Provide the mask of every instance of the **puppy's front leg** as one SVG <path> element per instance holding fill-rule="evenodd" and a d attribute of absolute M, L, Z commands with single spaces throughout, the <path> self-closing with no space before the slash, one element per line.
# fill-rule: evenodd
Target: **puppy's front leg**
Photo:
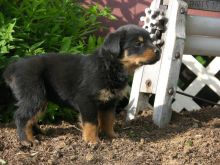
<path fill-rule="evenodd" d="M 115 110 L 113 109 L 111 110 L 100 110 L 99 113 L 99 123 L 100 131 L 105 133 L 109 138 L 116 138 L 118 136 L 115 132 L 113 126 L 114 128 L 115 118 Z"/>
<path fill-rule="evenodd" d="M 99 140 L 98 135 L 98 125 L 94 123 L 85 121 L 82 123 L 83 135 L 83 139 L 86 143 L 90 144 L 94 144 L 98 143 Z"/>
<path fill-rule="evenodd" d="M 78 108 L 80 112 L 80 116 L 82 131 L 82 136 L 84 141 L 89 144 L 94 144 L 98 143 L 99 140 L 98 135 L 98 113 L 97 108 L 93 102 L 89 100 L 81 98 L 80 99 L 78 102 Z"/>

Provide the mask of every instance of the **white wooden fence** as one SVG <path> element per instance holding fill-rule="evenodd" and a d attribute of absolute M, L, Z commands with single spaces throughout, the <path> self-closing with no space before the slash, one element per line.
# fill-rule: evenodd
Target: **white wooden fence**
<path fill-rule="evenodd" d="M 187 4 L 181 0 L 153 0 L 150 9 L 153 10 L 159 9 L 161 4 L 169 6 L 166 11 L 166 15 L 169 19 L 167 27 L 167 30 L 163 36 L 165 39 L 165 43 L 162 49 L 162 56 L 159 62 L 154 65 L 141 67 L 135 71 L 127 113 L 127 119 L 130 120 L 134 118 L 137 111 L 143 107 L 146 103 L 148 98 L 144 93 L 151 93 L 155 94 L 153 118 L 154 123 L 160 127 L 165 127 L 170 121 L 172 112 L 171 108 L 176 111 L 179 112 L 184 109 L 190 111 L 202 108 L 192 99 L 178 94 L 177 95 L 176 90 L 195 96 L 207 85 L 218 96 L 218 102 L 220 102 L 220 80 L 215 76 L 220 70 L 220 19 L 207 17 L 192 16 L 186 15 L 187 8 Z M 179 77 L 181 62 L 191 71 L 197 76 L 188 87 L 182 91 L 177 86 L 178 77 Z M 205 67 L 201 64 L 190 54 L 199 55 L 214 56 L 215 58 Z M 149 20 L 146 11 L 146 16 L 140 20 L 145 21 L 144 27 L 147 27 L 147 20 Z M 220 2 L 216 1 L 218 5 Z M 173 103 L 171 101 L 175 99 Z"/>
<path fill-rule="evenodd" d="M 186 54 L 183 56 L 182 63 L 191 71 L 197 76 L 188 87 L 183 91 L 179 87 L 178 89 L 179 91 L 195 96 L 207 85 L 212 91 L 216 93 L 219 97 L 218 103 L 220 103 L 220 80 L 214 76 L 220 71 L 220 19 L 216 18 L 196 16 L 192 16 L 188 15 L 186 20 L 186 34 L 187 34 L 184 53 L 191 53 L 195 55 L 210 56 L 216 57 L 211 61 L 207 67 L 205 67 L 201 64 L 191 55 Z M 175 101 L 172 105 L 172 109 L 178 112 L 184 109 L 189 111 L 202 109 L 192 98 L 191 98 L 176 94 Z M 213 98 L 208 98 L 211 100 Z"/>
<path fill-rule="evenodd" d="M 200 63 L 191 55 L 184 55 L 182 61 L 184 65 L 188 68 L 197 76 L 187 88 L 183 91 L 179 88 L 177 88 L 177 90 L 191 95 L 196 96 L 199 91 L 206 85 L 214 92 L 220 97 L 220 80 L 214 76 L 220 71 L 220 57 L 216 57 L 211 61 L 207 67 L 205 67 Z M 177 112 L 179 112 L 184 109 L 188 110 L 189 111 L 198 110 L 202 108 L 191 98 L 176 94 L 175 99 L 175 100 L 172 105 L 172 109 Z M 220 103 L 220 100 L 217 102 Z"/>

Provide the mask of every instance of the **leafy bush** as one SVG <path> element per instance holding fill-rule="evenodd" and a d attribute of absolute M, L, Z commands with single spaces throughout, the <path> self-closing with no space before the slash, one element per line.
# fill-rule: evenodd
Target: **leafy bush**
<path fill-rule="evenodd" d="M 87 9 L 80 4 L 73 0 L 58 0 L 54 1 L 48 0 L 18 0 L 14 1 L 10 0 L 0 0 L 0 72 L 1 74 L 6 65 L 11 62 L 25 56 L 29 56 L 37 54 L 41 54 L 47 52 L 59 52 L 82 53 L 90 53 L 103 42 L 103 38 L 93 35 L 96 31 L 104 28 L 98 18 L 105 17 L 111 20 L 116 19 L 111 13 L 110 9 L 106 7 L 101 10 L 97 5 L 89 6 Z M 4 106 L 0 106 L 0 110 L 10 108 L 11 101 Z M 4 81 L 0 78 L 0 87 Z M 0 116 L 0 121 L 4 118 Z M 55 116 L 56 113 L 50 112 Z"/>

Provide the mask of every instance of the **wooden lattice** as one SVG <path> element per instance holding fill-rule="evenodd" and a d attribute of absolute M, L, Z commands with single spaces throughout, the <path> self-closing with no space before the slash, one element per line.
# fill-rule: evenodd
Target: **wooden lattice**
<path fill-rule="evenodd" d="M 220 70 L 220 57 L 216 57 L 211 61 L 207 67 L 205 67 L 201 64 L 191 55 L 184 55 L 182 61 L 184 65 L 188 68 L 197 76 L 192 82 L 185 90 L 180 90 L 182 89 L 178 88 L 179 91 L 184 92 L 191 95 L 196 96 L 200 90 L 201 91 L 207 84 L 208 87 L 220 97 L 220 80 L 216 77 L 215 76 Z M 201 109 L 200 105 L 199 105 L 191 98 L 176 94 L 175 99 L 175 100 L 172 105 L 172 109 L 178 112 L 179 112 L 184 109 L 188 111 L 191 111 Z M 218 103 L 220 103 L 220 99 L 219 98 Z"/>

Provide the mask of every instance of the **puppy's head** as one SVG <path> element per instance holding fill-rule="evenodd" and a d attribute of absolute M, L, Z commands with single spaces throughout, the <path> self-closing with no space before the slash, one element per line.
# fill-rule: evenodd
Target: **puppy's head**
<path fill-rule="evenodd" d="M 126 25 L 121 27 L 114 32 L 109 34 L 105 39 L 102 49 L 104 53 L 110 55 L 114 58 L 117 58 L 123 65 L 125 69 L 129 72 L 131 72 L 141 65 L 152 64 L 159 60 L 160 56 L 160 49 L 153 45 L 148 32 L 142 28 L 139 27 L 135 25 Z"/>

